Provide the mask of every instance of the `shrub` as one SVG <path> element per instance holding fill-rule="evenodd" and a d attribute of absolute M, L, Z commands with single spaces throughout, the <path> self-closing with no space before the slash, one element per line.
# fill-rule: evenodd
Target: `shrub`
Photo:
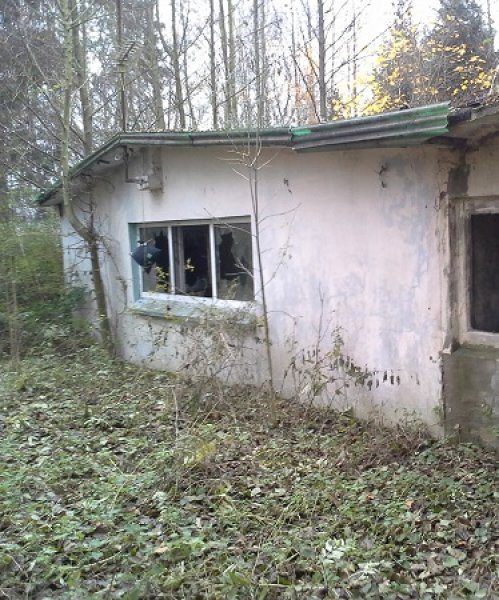
<path fill-rule="evenodd" d="M 66 289 L 63 268 L 62 251 L 57 219 L 51 211 L 35 215 L 10 211 L 7 219 L 0 223 L 0 236 L 3 241 L 0 253 L 0 355 L 7 355 L 15 358 L 50 346 L 56 349 L 60 348 L 67 350 L 68 343 L 72 346 L 81 334 L 81 325 L 75 322 L 72 314 L 82 298 L 82 290 Z"/>

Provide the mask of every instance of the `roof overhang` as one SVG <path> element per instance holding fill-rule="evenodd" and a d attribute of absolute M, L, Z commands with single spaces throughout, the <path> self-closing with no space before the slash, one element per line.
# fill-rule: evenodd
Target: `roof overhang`
<path fill-rule="evenodd" d="M 450 127 L 448 137 L 455 140 L 464 140 L 471 147 L 484 143 L 486 140 L 499 135 L 499 106 L 495 105 L 480 107 L 464 109 L 450 116 Z"/>
<path fill-rule="evenodd" d="M 228 147 L 255 146 L 288 148 L 298 152 L 312 152 L 384 147 L 389 148 L 402 148 L 431 142 L 438 143 L 451 135 L 449 131 L 450 115 L 449 102 L 392 112 L 365 117 L 360 117 L 303 127 L 198 132 L 123 132 L 113 137 L 105 144 L 74 166 L 70 174 L 72 179 L 85 175 L 95 175 L 107 169 L 123 165 L 126 159 L 124 149 L 143 148 L 156 146 L 173 147 Z M 39 194 L 36 200 L 40 205 L 60 204 L 61 200 L 59 196 L 60 182 L 56 182 L 52 187 Z M 471 112 L 465 116 L 461 115 L 461 123 L 470 121 Z"/>
<path fill-rule="evenodd" d="M 370 116 L 332 122 L 294 130 L 294 150 L 304 151 L 364 148 L 373 147 L 403 147 L 421 144 L 432 138 L 445 135 L 447 131 L 449 108 L 448 102 L 435 105 L 410 109 Z"/>

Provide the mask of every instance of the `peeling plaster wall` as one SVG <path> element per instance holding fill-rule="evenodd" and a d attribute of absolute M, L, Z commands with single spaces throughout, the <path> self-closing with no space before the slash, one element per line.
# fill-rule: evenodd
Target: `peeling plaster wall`
<path fill-rule="evenodd" d="M 84 242 L 74 231 L 66 219 L 62 217 L 61 222 L 61 231 L 63 247 L 63 262 L 67 284 L 83 290 L 83 303 L 79 309 L 81 317 L 91 323 L 95 322 L 98 314 L 94 297 L 91 264 Z"/>
<path fill-rule="evenodd" d="M 292 378 L 283 378 L 290 361 L 292 347 L 303 350 L 316 343 L 320 320 L 330 328 L 341 327 L 344 343 L 343 353 L 372 374 L 369 385 L 349 388 L 339 399 L 340 407 L 352 406 L 361 414 L 373 413 L 389 420 L 417 417 L 436 427 L 441 395 L 441 353 L 448 327 L 446 273 L 447 254 L 446 205 L 442 195 L 442 184 L 447 178 L 447 166 L 443 166 L 437 148 L 327 152 L 301 155 L 286 149 L 264 149 L 260 158 L 259 191 L 263 221 L 261 239 L 271 323 L 272 348 L 277 387 L 294 394 Z M 252 214 L 248 184 L 231 161 L 236 153 L 223 148 L 162 148 L 164 187 L 162 192 L 137 191 L 137 185 L 125 183 L 123 171 L 112 170 L 96 184 L 99 226 L 108 239 L 114 261 L 106 260 L 105 280 L 113 306 L 114 322 L 122 354 L 127 359 L 169 369 L 181 367 L 188 332 L 182 324 L 136 316 L 128 310 L 134 301 L 128 223 L 233 217 Z M 255 382 L 263 373 L 263 345 L 253 345 L 245 367 Z M 131 161 L 130 175 L 140 175 L 143 168 L 140 156 Z M 328 350 L 328 335 L 323 340 L 323 349 Z"/>
<path fill-rule="evenodd" d="M 323 321 L 342 327 L 345 344 L 344 351 L 359 366 L 373 372 L 372 388 L 363 387 L 347 389 L 347 401 L 361 413 L 380 412 L 390 420 L 416 416 L 431 424 L 436 423 L 440 396 L 440 353 L 443 343 L 443 330 L 441 306 L 442 284 L 440 248 L 441 225 L 438 163 L 436 150 L 401 150 L 325 153 L 306 156 L 294 156 L 270 167 L 265 184 L 271 190 L 269 213 L 283 211 L 297 205 L 296 215 L 286 217 L 292 228 L 289 238 L 291 259 L 285 261 L 278 275 L 269 286 L 273 314 L 275 347 L 281 349 L 287 346 L 291 334 L 296 336 L 298 349 L 315 344 L 321 311 L 320 293 L 325 297 Z M 281 234 L 273 237 L 272 243 L 285 247 L 288 225 L 283 223 Z M 283 352 L 275 352 L 280 371 L 284 370 L 288 358 Z M 283 195 L 279 188 L 285 178 L 293 194 Z M 291 315 L 296 321 L 293 333 Z"/>

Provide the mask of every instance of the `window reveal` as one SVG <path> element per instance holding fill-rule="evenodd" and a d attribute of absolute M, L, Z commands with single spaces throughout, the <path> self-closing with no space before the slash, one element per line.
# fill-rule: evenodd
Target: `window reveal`
<path fill-rule="evenodd" d="M 160 250 L 156 263 L 149 273 L 142 271 L 142 288 L 144 292 L 153 292 L 237 300 L 250 300 L 254 299 L 251 226 L 249 222 L 232 222 L 225 225 L 203 224 L 170 226 L 166 225 L 158 226 L 147 225 L 139 228 L 140 239 L 147 242 L 147 244 Z"/>
<path fill-rule="evenodd" d="M 471 285 L 470 322 L 473 329 L 486 332 L 499 333 L 499 213 L 485 213 L 483 214 L 471 214 L 470 220 L 471 256 L 470 280 Z"/>

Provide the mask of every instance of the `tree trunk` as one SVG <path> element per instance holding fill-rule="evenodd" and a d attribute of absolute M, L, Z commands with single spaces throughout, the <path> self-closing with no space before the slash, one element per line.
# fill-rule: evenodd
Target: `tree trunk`
<path fill-rule="evenodd" d="M 318 84 L 319 90 L 319 113 L 320 121 L 323 122 L 327 120 L 327 98 L 326 75 L 326 47 L 324 21 L 324 0 L 318 0 L 318 30 L 317 34 L 319 58 Z"/>
<path fill-rule="evenodd" d="M 185 80 L 185 91 L 186 103 L 189 110 L 190 124 L 191 129 L 197 130 L 197 121 L 194 106 L 192 100 L 192 95 L 190 86 L 189 81 L 188 56 L 187 51 L 183 51 L 183 68 Z"/>
<path fill-rule="evenodd" d="M 226 26 L 225 17 L 224 0 L 220 0 L 219 7 L 219 22 L 222 53 L 224 68 L 225 82 L 224 80 L 225 99 L 224 124 L 226 129 L 230 128 L 233 124 L 232 105 L 231 93 L 230 74 L 229 56 L 227 30 Z"/>
<path fill-rule="evenodd" d="M 176 106 L 178 113 L 180 130 L 186 129 L 186 121 L 184 100 L 180 64 L 180 53 L 177 30 L 176 3 L 177 0 L 171 0 L 171 21 L 173 46 L 171 52 L 171 56 L 175 82 L 176 100 Z"/>
<path fill-rule="evenodd" d="M 351 59 L 352 63 L 352 109 L 351 113 L 353 117 L 357 115 L 357 55 L 357 20 L 356 5 L 355 0 L 353 0 L 352 5 L 353 14 L 352 21 L 352 55 Z"/>
<path fill-rule="evenodd" d="M 261 107 L 260 107 L 262 118 L 262 126 L 265 126 L 269 124 L 268 113 L 268 64 L 266 46 L 266 22 L 265 1 L 263 1 L 261 5 L 260 16 L 260 29 L 261 51 L 261 55 L 260 59 L 261 65 L 261 80 L 260 84 L 261 94 Z"/>
<path fill-rule="evenodd" d="M 157 10 L 157 1 L 154 0 L 146 6 L 146 39 L 145 43 L 146 49 L 146 59 L 151 81 L 153 96 L 153 105 L 155 120 L 154 125 L 156 129 L 166 130 L 162 92 L 162 84 L 159 66 L 159 60 L 156 42 L 156 29 L 154 23 L 154 6 Z"/>
<path fill-rule="evenodd" d="M 84 153 L 87 155 L 91 153 L 93 149 L 93 109 L 87 74 L 87 69 L 86 46 L 85 42 L 86 38 L 85 26 L 80 24 L 80 12 L 77 0 L 68 0 L 68 6 L 70 11 L 72 23 L 72 49 L 74 70 L 76 82 L 78 87 L 81 107 L 83 128 L 83 141 Z"/>
<path fill-rule="evenodd" d="M 7 315 L 9 334 L 9 350 L 11 361 L 18 364 L 20 357 L 20 340 L 19 311 L 17 297 L 17 269 L 15 253 L 14 251 L 10 258 L 10 267 L 7 271 L 7 292 L 6 297 Z"/>
<path fill-rule="evenodd" d="M 228 64 L 229 68 L 229 97 L 231 105 L 232 126 L 237 126 L 238 122 L 238 112 L 236 88 L 236 58 L 234 14 L 233 0 L 227 0 L 228 37 L 229 53 L 229 60 Z"/>
<path fill-rule="evenodd" d="M 253 5 L 253 24 L 254 28 L 253 37 L 254 50 L 255 80 L 256 124 L 260 130 L 264 125 L 265 121 L 266 92 L 265 77 L 265 60 L 264 23 L 265 18 L 264 7 L 264 1 L 260 5 L 261 0 L 254 0 Z"/>
<path fill-rule="evenodd" d="M 98 239 L 93 230 L 89 230 L 79 219 L 75 213 L 70 178 L 69 146 L 71 118 L 71 100 L 73 81 L 73 29 L 75 24 L 70 6 L 71 0 L 60 0 L 60 5 L 64 30 L 63 46 L 64 54 L 64 68 L 62 85 L 64 93 L 62 122 L 63 128 L 61 150 L 62 189 L 65 214 L 74 230 L 84 241 L 89 251 L 92 268 L 92 273 L 98 313 L 99 330 L 102 342 L 105 348 L 112 354 L 113 348 L 112 334 L 108 314 L 103 281 L 98 258 Z"/>
<path fill-rule="evenodd" d="M 215 29 L 215 15 L 214 0 L 210 0 L 210 46 L 209 50 L 210 62 L 210 98 L 212 117 L 212 126 L 215 131 L 218 127 L 218 111 L 217 90 L 216 67 Z"/>

